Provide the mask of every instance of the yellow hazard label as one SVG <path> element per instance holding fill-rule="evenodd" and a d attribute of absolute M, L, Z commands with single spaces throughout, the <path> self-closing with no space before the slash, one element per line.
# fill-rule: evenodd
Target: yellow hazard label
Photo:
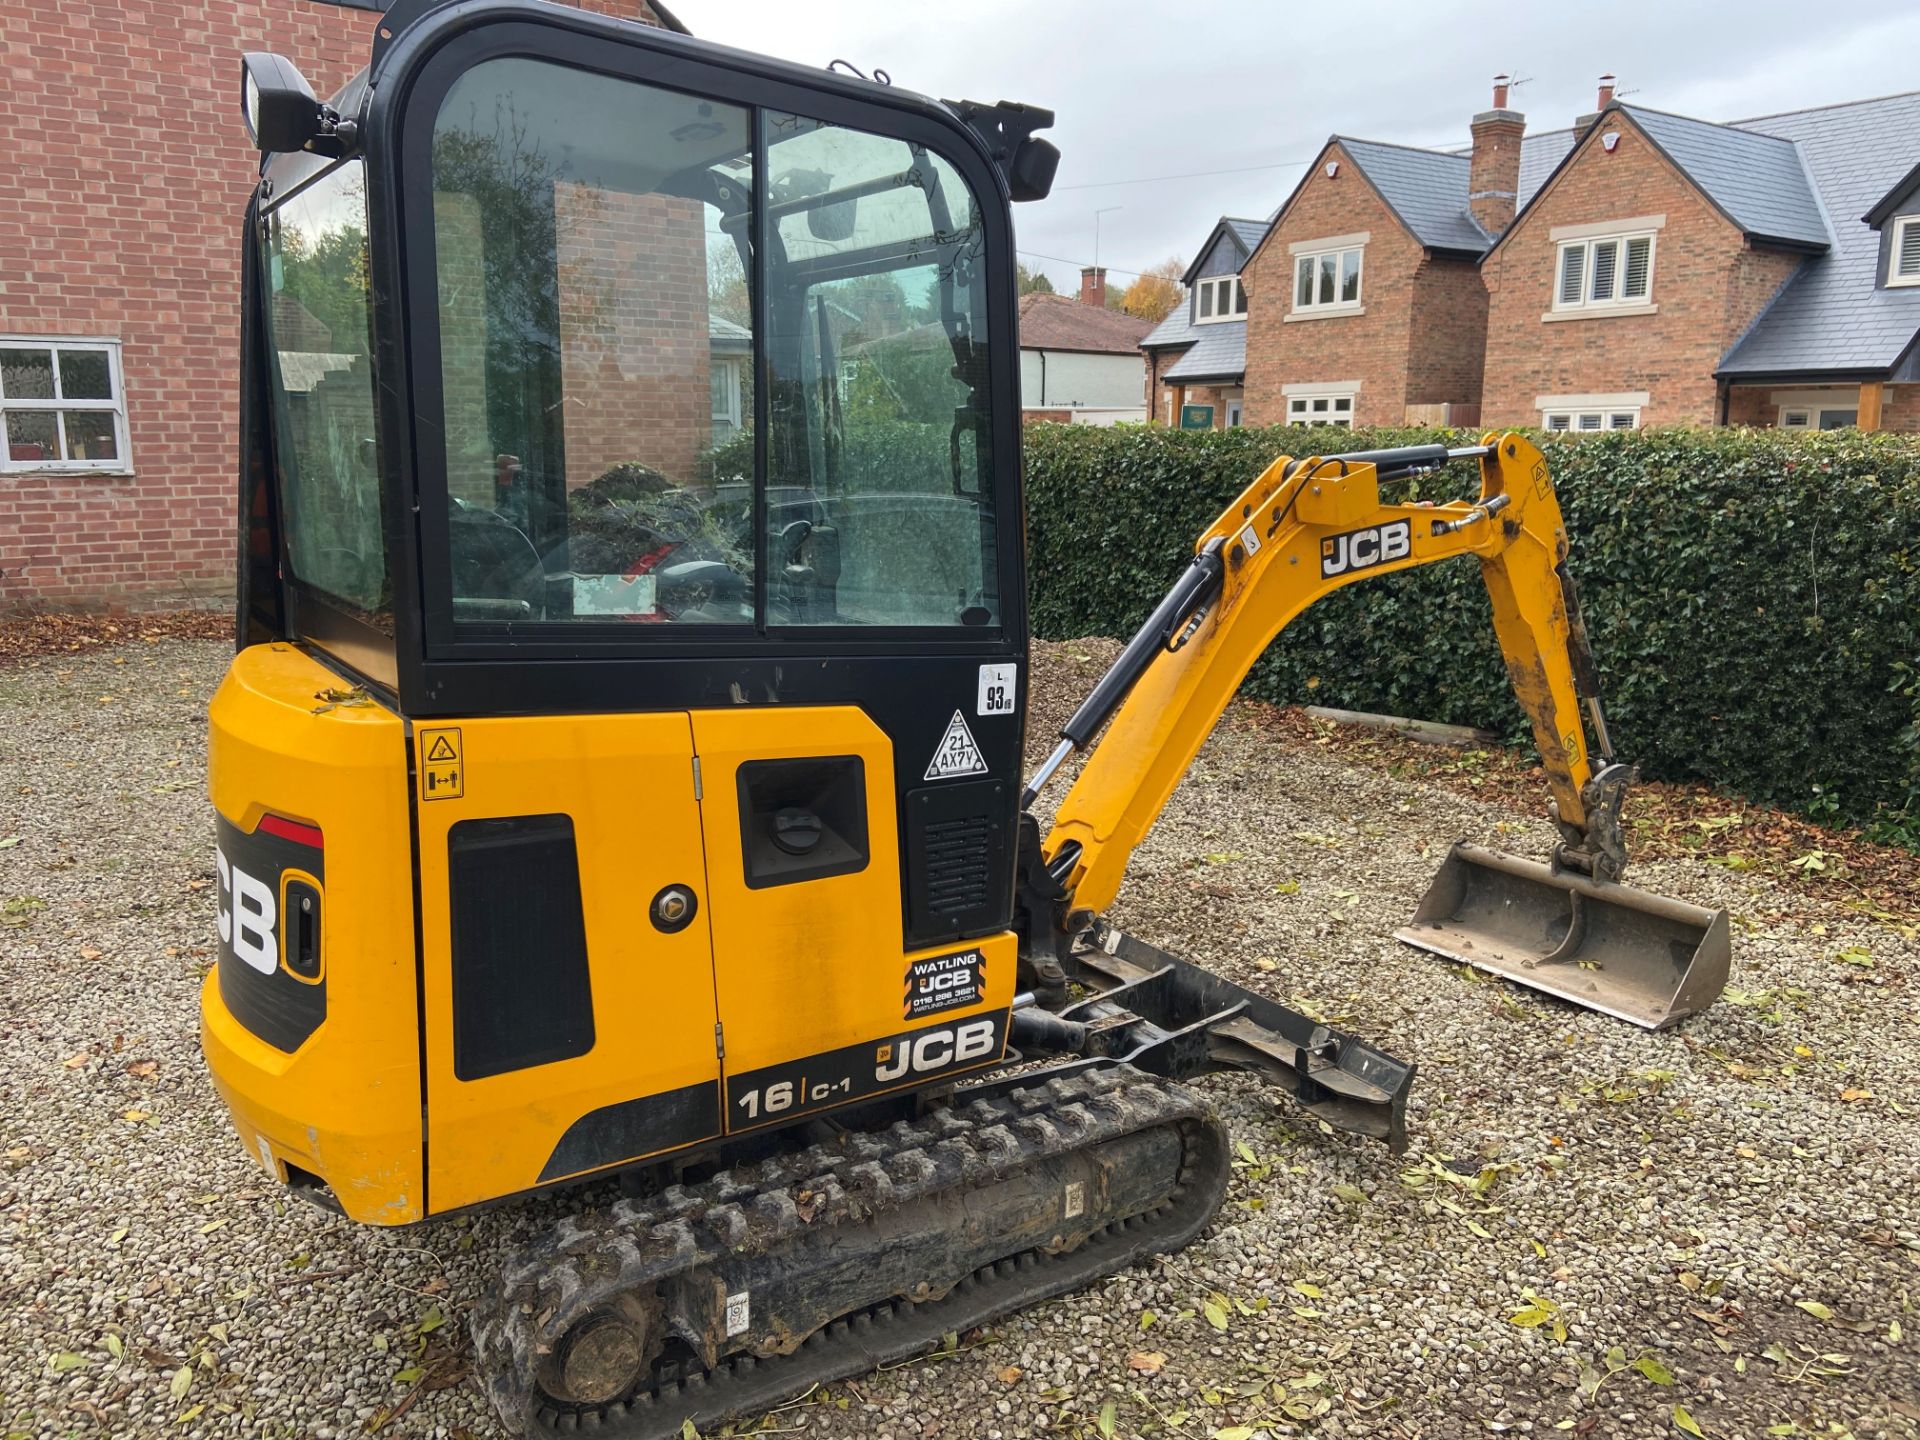
<path fill-rule="evenodd" d="M 424 729 L 418 732 L 420 762 L 420 793 L 423 800 L 440 800 L 458 798 L 464 795 L 464 773 L 461 729 L 455 728 Z"/>

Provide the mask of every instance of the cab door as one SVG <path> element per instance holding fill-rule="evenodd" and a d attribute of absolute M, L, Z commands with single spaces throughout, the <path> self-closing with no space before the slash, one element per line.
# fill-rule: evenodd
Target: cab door
<path fill-rule="evenodd" d="M 428 1206 L 437 1213 L 704 1141 L 720 1133 L 714 979 L 705 901 L 706 880 L 689 715 L 666 713 L 418 721 L 411 734 L 420 893 Z"/>

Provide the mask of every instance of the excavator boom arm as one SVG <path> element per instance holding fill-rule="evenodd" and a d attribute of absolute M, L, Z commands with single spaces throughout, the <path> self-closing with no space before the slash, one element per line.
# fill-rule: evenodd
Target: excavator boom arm
<path fill-rule="evenodd" d="M 1464 555 L 1478 557 L 1492 603 L 1495 629 L 1517 698 L 1529 716 L 1563 834 L 1584 839 L 1588 826 L 1588 784 L 1595 774 L 1579 706 L 1585 692 L 1604 740 L 1583 630 L 1565 578 L 1566 530 L 1544 458 L 1526 439 L 1509 433 L 1462 452 L 1429 447 L 1299 460 L 1283 457 L 1267 468 L 1200 538 L 1192 566 L 1067 727 L 1060 746 L 1029 794 L 1070 750 L 1086 747 L 1109 715 L 1112 722 L 1061 804 L 1042 852 L 1078 911 L 1100 913 L 1112 903 L 1133 850 L 1153 824 L 1255 661 L 1279 633 L 1315 601 L 1348 584 Z M 1477 500 L 1435 505 L 1381 503 L 1380 480 L 1477 456 L 1483 484 Z"/>

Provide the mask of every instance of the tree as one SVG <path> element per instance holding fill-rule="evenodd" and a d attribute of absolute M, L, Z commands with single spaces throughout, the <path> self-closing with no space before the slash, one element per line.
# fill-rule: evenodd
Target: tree
<path fill-rule="evenodd" d="M 1129 314 L 1157 322 L 1162 320 L 1184 301 L 1186 293 L 1181 277 L 1187 267 L 1179 258 L 1169 258 L 1138 276 L 1126 289 L 1120 306 Z"/>
<path fill-rule="evenodd" d="M 1031 293 L 1056 294 L 1053 284 L 1044 272 L 1036 269 L 1031 270 L 1023 263 L 1016 263 L 1016 270 L 1019 293 L 1023 295 Z"/>

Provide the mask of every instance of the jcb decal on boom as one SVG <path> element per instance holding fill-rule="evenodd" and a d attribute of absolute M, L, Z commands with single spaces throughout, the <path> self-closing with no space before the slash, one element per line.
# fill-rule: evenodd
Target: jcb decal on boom
<path fill-rule="evenodd" d="M 1406 557 L 1411 551 L 1410 523 L 1402 520 L 1343 533 L 1323 539 L 1321 543 L 1321 564 L 1323 579 L 1366 569 Z"/>

